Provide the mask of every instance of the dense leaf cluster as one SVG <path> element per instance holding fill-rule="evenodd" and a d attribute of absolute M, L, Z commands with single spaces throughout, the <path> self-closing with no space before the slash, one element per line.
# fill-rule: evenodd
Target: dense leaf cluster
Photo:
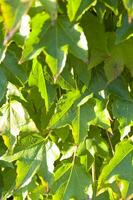
<path fill-rule="evenodd" d="M 85 200 L 89 199 L 100 200 L 107 200 L 132 199 L 133 192 L 133 78 L 133 0 L 15 0 L 10 1 L 6 0 L 0 0 L 0 199 L 5 200 L 11 197 L 15 200 L 41 200 L 45 199 L 62 200 Z"/>

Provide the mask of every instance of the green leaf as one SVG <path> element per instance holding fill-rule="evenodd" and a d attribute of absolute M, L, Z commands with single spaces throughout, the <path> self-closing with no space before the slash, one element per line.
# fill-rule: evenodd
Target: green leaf
<path fill-rule="evenodd" d="M 119 46 L 115 46 L 115 47 L 111 49 L 111 54 L 109 58 L 105 60 L 105 66 L 104 64 L 105 74 L 106 76 L 109 82 L 109 83 L 118 77 L 122 72 L 124 68 L 124 62 L 122 54 L 121 49 Z"/>
<path fill-rule="evenodd" d="M 77 144 L 83 141 L 86 136 L 87 136 L 88 129 L 88 125 L 92 119 L 93 121 L 95 117 L 94 107 L 95 103 L 96 102 L 92 99 L 89 99 L 89 96 L 88 96 L 81 100 L 81 101 L 77 106 L 76 118 L 73 120 L 72 125 L 72 132 L 74 139 L 75 143 L 77 143 Z"/>
<path fill-rule="evenodd" d="M 123 17 L 121 26 L 117 29 L 116 34 L 116 44 L 123 42 L 123 41 L 128 39 L 132 37 L 133 36 L 132 31 L 133 33 L 133 22 L 129 22 L 128 16 L 127 15 L 123 16 Z"/>
<path fill-rule="evenodd" d="M 90 57 L 89 58 L 89 68 L 95 67 L 95 66 L 103 61 L 107 56 L 108 58 L 108 54 L 107 41 L 107 36 L 105 32 L 105 28 L 103 23 L 101 23 L 99 19 L 95 16 L 92 14 L 88 12 L 83 16 L 81 20 L 81 24 L 83 28 L 85 35 L 87 39 L 88 44 L 90 52 L 89 53 Z"/>
<path fill-rule="evenodd" d="M 95 116 L 96 116 L 94 120 L 91 122 L 89 123 L 95 125 L 96 125 L 105 129 L 109 129 L 111 125 L 110 124 L 110 116 L 106 106 L 106 103 L 103 99 L 102 101 L 98 99 L 94 99 L 96 100 L 96 104 L 94 108 L 95 112 Z"/>
<path fill-rule="evenodd" d="M 96 5 L 97 1 L 98 0 L 81 0 L 80 7 L 78 9 L 76 13 L 76 17 L 77 19 L 81 18 L 84 13 L 92 7 Z"/>
<path fill-rule="evenodd" d="M 133 16 L 133 4 L 132 0 L 123 0 L 123 3 L 128 12 L 129 16 Z"/>
<path fill-rule="evenodd" d="M 75 74 L 79 77 L 77 78 L 83 82 L 81 83 L 83 83 L 88 87 L 91 76 L 91 72 L 88 68 L 88 65 L 79 59 L 71 55 L 68 57 L 68 64 L 72 69 L 73 67 Z"/>
<path fill-rule="evenodd" d="M 44 141 L 44 138 L 39 135 L 38 133 L 31 132 L 25 131 L 27 132 L 21 132 L 21 133 L 18 137 L 18 139 L 13 152 L 14 154 L 14 155 L 22 151 L 22 152 L 30 148 L 32 148 L 40 143 Z M 22 154 L 23 156 L 23 153 Z"/>
<path fill-rule="evenodd" d="M 32 30 L 30 34 L 28 39 L 25 40 L 25 43 L 23 52 L 22 57 L 20 61 L 21 62 L 23 62 L 28 59 L 32 59 L 34 57 L 38 54 L 39 54 L 40 51 L 38 51 L 42 48 L 42 44 L 40 42 L 40 36 L 41 36 L 40 34 L 42 30 L 44 25 L 49 18 L 49 16 L 45 13 L 42 13 L 38 14 L 33 17 L 31 22 Z M 48 29 L 46 29 L 42 35 L 44 35 L 46 30 Z"/>
<path fill-rule="evenodd" d="M 27 186 L 18 190 L 15 190 L 14 193 L 13 198 L 14 196 L 14 200 L 23 200 L 24 198 L 28 198 L 28 199 L 30 198 L 34 200 L 38 200 L 43 198 L 45 188 L 44 187 L 43 183 L 41 181 L 39 185 L 37 183 L 37 177 L 35 177 L 37 176 L 33 177 L 32 182 Z"/>
<path fill-rule="evenodd" d="M 82 0 L 77 0 L 79 1 L 73 0 L 68 0 L 67 10 L 69 18 L 70 18 L 70 21 L 73 21 L 78 10 L 80 6 Z"/>
<path fill-rule="evenodd" d="M 106 200 L 109 200 L 110 198 L 109 197 L 109 193 L 107 191 L 101 194 L 96 197 L 96 200 L 104 200 L 102 199 Z"/>
<path fill-rule="evenodd" d="M 3 22 L 0 22 L 0 36 L 1 34 L 0 41 L 0 64 L 1 62 L 4 58 L 5 53 L 6 51 L 6 47 L 3 46 L 4 36 L 4 27 Z"/>
<path fill-rule="evenodd" d="M 6 55 L 3 61 L 0 65 L 0 66 L 2 69 L 8 80 L 14 84 L 14 83 L 19 85 L 23 85 L 24 83 L 27 79 L 26 73 L 25 72 L 23 68 L 23 67 L 18 64 L 17 53 L 21 52 L 20 51 L 20 47 L 19 49 L 15 44 L 16 53 L 13 48 L 13 51 L 12 48 L 13 46 L 11 45 L 8 50 L 7 49 Z"/>
<path fill-rule="evenodd" d="M 48 141 L 46 145 L 46 157 L 47 161 L 48 171 L 51 173 L 53 173 L 55 167 L 54 164 L 56 160 L 60 157 L 60 152 L 58 147 L 54 142 L 50 141 Z"/>
<path fill-rule="evenodd" d="M 75 0 L 68 0 L 67 9 L 67 11 L 70 21 L 72 21 L 76 18 L 78 17 L 79 18 L 84 12 L 90 8 L 90 7 L 95 6 L 96 2 L 96 0 L 77 0 L 79 1 Z"/>
<path fill-rule="evenodd" d="M 67 200 L 73 198 L 78 199 L 76 200 L 86 199 L 87 197 L 87 189 L 90 185 L 91 184 L 91 180 L 90 175 L 86 173 L 86 172 L 81 164 L 73 163 L 72 164 L 68 163 L 59 168 L 55 173 L 55 193 L 53 197 L 54 200 Z M 76 188 L 72 186 L 76 184 Z"/>
<path fill-rule="evenodd" d="M 117 145 L 114 156 L 113 157 L 110 161 L 109 164 L 105 165 L 104 168 L 103 168 L 98 181 L 98 188 L 101 188 L 105 186 L 103 185 L 107 183 L 112 180 L 110 179 L 115 176 L 126 180 L 130 182 L 128 183 L 132 182 L 133 173 L 132 158 L 133 145 L 127 140 L 124 140 Z M 128 172 L 127 170 L 128 168 Z"/>
<path fill-rule="evenodd" d="M 95 94 L 97 94 L 97 92 L 105 90 L 107 86 L 107 80 L 105 76 L 105 73 L 103 69 L 103 65 L 102 64 L 100 65 L 96 66 L 98 67 L 93 68 L 91 74 L 91 78 L 88 89 Z"/>
<path fill-rule="evenodd" d="M 0 99 L 0 103 L 4 97 L 6 93 L 7 87 L 7 79 L 5 75 L 1 69 L 0 72 L 0 95 L 1 93 Z"/>
<path fill-rule="evenodd" d="M 19 159 L 21 159 L 21 156 L 22 158 L 24 154 L 25 154 L 31 149 L 37 146 L 38 146 L 44 142 L 44 138 L 43 138 L 36 133 L 28 132 L 22 132 L 18 137 L 18 141 L 17 141 L 15 146 L 13 150 L 13 152 L 8 152 L 1 157 L 1 161 L 8 162 L 10 163 L 8 164 L 10 164 L 15 161 Z"/>
<path fill-rule="evenodd" d="M 6 44 L 11 38 L 17 30 L 19 27 L 22 16 L 27 13 L 27 12 L 32 4 L 33 1 L 31 0 L 27 0 L 25 1 L 19 0 L 9 1 L 3 0 L 0 3 L 1 5 L 1 9 L 4 21 L 6 31 L 6 35 L 4 43 Z"/>
<path fill-rule="evenodd" d="M 59 129 L 57 129 L 54 131 L 56 135 L 60 138 L 61 138 L 62 142 L 65 142 L 69 135 L 70 130 L 69 127 L 70 126 L 65 126 L 67 127 L 63 127 Z"/>
<path fill-rule="evenodd" d="M 15 167 L 14 169 L 8 168 L 6 168 L 2 173 L 3 190 L 2 195 L 3 199 L 7 199 L 10 195 L 11 197 L 11 195 L 13 191 L 15 186 L 16 172 Z M 8 178 L 8 182 L 7 180 Z"/>
<path fill-rule="evenodd" d="M 4 140 L 4 142 L 10 151 L 12 151 L 15 144 L 16 139 L 20 131 L 20 129 L 26 122 L 25 116 L 25 112 L 22 106 L 19 102 L 14 101 L 10 101 L 9 104 L 7 101 L 6 105 L 5 103 L 1 109 L 2 115 L 0 117 L 1 124 L 0 127 L 2 132 L 2 136 Z"/>
<path fill-rule="evenodd" d="M 94 153 L 94 154 L 99 156 L 103 158 L 104 159 L 108 158 L 109 154 L 109 149 L 106 141 L 103 137 L 102 139 L 101 129 L 97 128 L 99 127 L 93 126 L 92 126 L 89 131 L 88 136 L 86 139 L 86 148 L 90 153 Z"/>
<path fill-rule="evenodd" d="M 124 68 L 125 65 L 130 71 L 132 75 L 133 73 L 132 67 L 133 61 L 132 53 L 133 48 L 132 43 L 133 45 L 133 40 L 132 38 L 120 44 L 116 45 L 114 44 L 110 46 L 110 55 L 105 61 L 105 65 L 104 67 L 106 76 L 109 81 L 110 82 L 115 79 L 120 75 Z M 113 37 L 112 40 L 113 41 L 114 41 Z"/>
<path fill-rule="evenodd" d="M 74 102 L 80 95 L 79 91 L 77 90 L 73 90 L 75 91 L 69 92 L 65 95 L 62 96 L 57 103 L 55 110 L 55 112 L 50 121 L 49 126 L 50 127 L 52 127 L 62 118 L 64 114 L 68 112 L 68 111 L 71 107 Z"/>
<path fill-rule="evenodd" d="M 58 200 L 67 200 L 108 199 L 112 200 L 123 199 L 131 199 L 133 194 L 133 97 L 133 32 L 132 28 L 133 24 L 133 4 L 131 0 L 13 0 L 0 0 L 0 199 L 4 200 L 8 199 L 21 200 L 38 200 L 49 199 Z"/>
<path fill-rule="evenodd" d="M 122 76 L 119 77 L 108 85 L 108 89 L 110 93 L 114 95 L 119 97 L 124 100 L 131 101 L 132 97 L 131 99 L 131 95 L 129 91 L 128 90 L 128 83 L 124 77 Z"/>
<path fill-rule="evenodd" d="M 115 99 L 112 105 L 112 110 L 114 117 L 118 119 L 120 123 L 121 128 L 130 124 L 130 126 L 133 122 L 133 101 L 129 101 L 123 100 L 119 98 L 117 99 Z"/>
<path fill-rule="evenodd" d="M 20 93 L 13 85 L 9 84 L 8 87 L 7 96 L 8 100 L 0 109 L 1 113 L 0 118 L 0 130 L 5 144 L 11 152 L 12 152 L 18 136 L 22 129 L 26 126 L 28 127 L 28 126 L 33 128 L 33 130 L 35 130 L 35 126 L 33 122 L 30 119 L 28 114 L 24 108 L 23 107 L 21 103 L 15 100 L 11 99 L 11 96 L 15 94 L 20 95 Z"/>
<path fill-rule="evenodd" d="M 7 149 L 2 138 L 0 138 L 0 156 L 1 156 L 5 153 Z"/>
<path fill-rule="evenodd" d="M 103 1 L 105 5 L 113 11 L 115 15 L 118 15 L 118 0 L 105 0 Z"/>
<path fill-rule="evenodd" d="M 75 56 L 80 58 L 81 59 L 85 62 L 89 61 L 88 60 L 86 39 L 83 32 L 80 27 L 76 24 L 76 25 L 71 24 L 65 17 L 60 17 L 54 25 L 48 20 L 47 19 L 46 15 L 39 14 L 33 18 L 33 26 L 32 31 L 29 37 L 26 41 L 24 48 L 23 54 L 21 60 L 22 61 L 33 58 L 35 55 L 43 49 L 46 55 L 46 61 L 48 64 L 54 76 L 55 80 L 57 79 L 57 78 L 60 74 L 65 66 L 68 48 Z M 41 18 L 41 25 L 39 22 Z M 36 26 L 38 26 L 37 28 L 36 30 Z M 33 51 L 33 47 L 34 45 L 34 49 Z"/>
<path fill-rule="evenodd" d="M 42 181 L 43 179 L 43 183 L 44 183 L 47 190 L 50 188 L 51 188 L 51 186 L 53 182 L 53 174 L 52 174 L 48 165 L 48 161 L 52 158 L 53 158 L 52 162 L 49 162 L 49 166 L 50 165 L 50 163 L 53 168 L 53 163 L 54 163 L 57 157 L 56 158 L 56 154 L 54 158 L 52 156 L 52 152 L 53 154 L 52 150 L 50 153 L 50 146 L 48 149 L 48 145 L 45 149 L 44 147 L 44 152 L 41 164 L 39 169 L 37 173 L 40 178 L 41 176 Z M 49 156 L 51 152 L 51 157 L 49 160 Z M 52 145 L 51 146 L 52 148 Z"/>
<path fill-rule="evenodd" d="M 46 84 L 44 76 L 42 67 L 40 63 L 35 59 L 33 60 L 32 71 L 31 70 L 29 78 L 28 82 L 30 86 L 37 86 L 40 93 L 42 97 L 45 101 L 46 110 L 48 111 L 49 107 L 49 104 L 47 91 Z"/>
<path fill-rule="evenodd" d="M 41 96 L 40 92 L 39 92 L 37 87 L 33 87 L 29 89 L 29 86 L 27 89 L 22 91 L 23 96 L 21 98 L 17 97 L 16 99 L 22 104 L 27 111 L 30 117 L 34 122 L 37 128 L 42 131 L 42 129 L 46 127 L 48 122 L 49 122 L 49 113 L 51 110 L 48 112 L 48 116 L 46 118 L 46 112 L 45 103 Z M 32 124 L 33 130 L 35 130 L 37 129 L 34 129 L 35 125 L 34 127 Z"/>
<path fill-rule="evenodd" d="M 58 83 L 62 89 L 68 90 L 72 90 L 76 89 L 76 86 L 73 75 L 72 74 L 70 71 L 70 69 L 67 69 L 67 64 L 65 68 L 64 68 L 57 81 L 57 85 Z"/>
<path fill-rule="evenodd" d="M 50 15 L 52 20 L 56 20 L 57 16 L 57 11 L 58 5 L 57 4 L 57 0 L 40 0 L 44 7 L 47 13 L 48 12 Z"/>
<path fill-rule="evenodd" d="M 81 156 L 86 155 L 86 145 L 85 140 L 83 141 L 78 145 L 77 152 L 76 152 L 78 156 Z M 87 151 L 87 153 L 88 153 L 88 152 Z"/>
<path fill-rule="evenodd" d="M 67 126 L 67 125 L 71 125 L 72 123 L 72 122 L 76 116 L 76 105 L 77 107 L 76 100 L 75 102 L 70 108 L 69 110 L 68 108 L 68 111 L 64 113 L 64 115 L 60 118 L 61 119 L 57 121 L 52 127 L 54 129 L 56 129 Z M 51 120 L 53 118 L 52 116 Z"/>
<path fill-rule="evenodd" d="M 17 168 L 16 187 L 16 188 L 20 188 L 25 186 L 29 184 L 34 176 L 38 170 L 41 164 L 43 156 L 44 148 L 44 144 L 39 145 L 35 146 L 36 147 L 31 148 L 23 153 L 22 157 L 16 162 Z"/>
<path fill-rule="evenodd" d="M 133 49 L 133 38 L 130 38 L 130 39 L 126 41 L 121 45 L 122 53 L 122 58 L 123 56 L 125 66 L 128 68 L 132 76 L 133 76 L 133 70 L 132 66 L 133 64 L 133 60 L 132 53 L 131 53 Z"/>

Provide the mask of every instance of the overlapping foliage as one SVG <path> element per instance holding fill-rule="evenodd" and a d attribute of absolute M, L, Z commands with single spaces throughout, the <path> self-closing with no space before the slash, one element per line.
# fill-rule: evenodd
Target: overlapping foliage
<path fill-rule="evenodd" d="M 133 83 L 133 7 L 132 0 L 38 0 L 1 0 L 0 3 L 0 199 L 5 200 L 11 197 L 15 200 L 38 200 L 42 199 L 65 200 L 88 200 L 86 199 L 107 200 L 132 199 L 133 193 Z"/>

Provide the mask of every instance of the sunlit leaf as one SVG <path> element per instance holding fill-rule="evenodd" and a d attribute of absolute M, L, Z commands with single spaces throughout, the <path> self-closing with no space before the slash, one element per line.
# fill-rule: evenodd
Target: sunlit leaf
<path fill-rule="evenodd" d="M 129 16 L 132 16 L 133 14 L 133 4 L 132 0 L 123 0 L 123 3 L 128 12 Z"/>
<path fill-rule="evenodd" d="M 52 20 L 56 20 L 57 16 L 57 11 L 58 7 L 57 0 L 40 0 L 42 3 L 45 9 L 50 15 Z"/>
<path fill-rule="evenodd" d="M 13 149 L 13 145 L 15 144 L 16 137 L 17 137 L 20 131 L 20 127 L 22 127 L 26 122 L 25 115 L 25 111 L 23 109 L 22 105 L 20 103 L 13 101 L 10 102 L 5 105 L 5 103 L 1 109 L 2 115 L 0 116 L 0 120 L 1 122 L 0 127 L 2 134 L 2 136 L 7 147 L 11 150 Z"/>
<path fill-rule="evenodd" d="M 115 176 L 126 180 L 130 182 L 128 183 L 132 182 L 132 176 L 133 172 L 132 159 L 133 146 L 128 140 L 124 140 L 126 141 L 123 141 L 119 144 L 117 145 L 114 156 L 113 157 L 110 161 L 109 164 L 104 167 L 101 174 L 99 178 L 98 184 L 99 186 L 97 187 L 103 187 L 103 184 L 106 184 L 110 180 L 111 182 L 111 177 L 113 177 Z M 128 173 L 124 173 L 127 171 L 128 168 Z"/>
<path fill-rule="evenodd" d="M 23 67 L 18 64 L 18 57 L 17 57 L 20 52 L 20 48 L 19 48 L 15 45 L 11 45 L 7 52 L 5 57 L 1 64 L 0 65 L 0 66 L 2 69 L 4 73 L 8 79 L 8 80 L 14 84 L 14 83 L 19 85 L 23 85 L 24 83 L 27 79 L 26 73 L 25 72 L 23 68 Z M 13 51 L 14 47 L 16 48 L 16 52 Z M 11 64 L 12 62 L 12 66 Z"/>
<path fill-rule="evenodd" d="M 48 96 L 47 91 L 46 84 L 44 76 L 42 67 L 40 63 L 36 60 L 33 61 L 32 70 L 29 77 L 29 85 L 32 86 L 37 86 L 39 91 L 40 92 L 42 97 L 45 101 L 46 110 L 48 110 L 49 104 L 48 100 Z"/>
<path fill-rule="evenodd" d="M 69 18 L 70 18 L 70 21 L 72 21 L 76 18 L 74 17 L 78 18 L 87 10 L 91 7 L 95 5 L 96 4 L 96 0 L 75 0 L 77 1 L 73 0 L 68 0 L 67 10 Z"/>
<path fill-rule="evenodd" d="M 73 129 L 72 131 L 75 142 L 75 143 L 79 143 L 80 142 L 87 136 L 88 128 L 88 123 L 95 118 L 95 114 L 94 109 L 95 101 L 92 99 L 88 99 L 88 97 L 85 97 L 79 104 L 77 107 L 76 116 L 72 123 L 72 127 Z"/>
<path fill-rule="evenodd" d="M 53 197 L 54 200 L 61 200 L 61 199 L 65 200 L 73 198 L 75 198 L 78 200 L 85 198 L 87 198 L 87 193 L 86 195 L 87 189 L 91 183 L 91 178 L 89 177 L 88 176 L 82 165 L 74 163 L 70 164 L 69 162 L 68 164 L 64 165 L 55 172 L 55 186 L 54 184 L 55 189 L 55 193 Z M 76 183 L 76 187 L 73 187 L 73 184 Z"/>
<path fill-rule="evenodd" d="M 20 200 L 85 200 L 89 199 L 98 200 L 120 200 L 118 199 L 128 200 L 133 198 L 133 76 L 133 2 L 130 0 L 13 0 L 0 0 L 0 199 L 5 200 L 9 199 Z"/>
<path fill-rule="evenodd" d="M 126 15 L 124 16 L 123 17 L 121 26 L 117 29 L 116 36 L 116 43 L 118 43 L 122 42 L 127 39 L 128 39 L 133 36 L 132 34 L 133 28 L 133 22 L 129 22 L 128 20 L 128 16 Z"/>
<path fill-rule="evenodd" d="M 38 145 L 24 152 L 22 157 L 18 160 L 17 161 L 16 166 L 17 164 L 17 171 L 16 184 L 16 188 L 18 188 L 23 187 L 27 185 L 31 182 L 32 178 L 38 170 L 41 164 L 42 159 L 43 155 L 43 145 L 45 144 Z"/>
<path fill-rule="evenodd" d="M 80 95 L 79 91 L 75 90 L 71 92 L 70 91 L 67 95 L 63 95 L 59 100 L 57 103 L 57 105 L 55 109 L 55 112 L 50 121 L 49 127 L 51 127 L 55 125 L 63 116 L 64 114 L 68 112 L 74 102 Z"/>
<path fill-rule="evenodd" d="M 0 92 L 1 96 L 0 97 L 0 101 L 1 101 L 6 93 L 7 83 L 7 79 L 5 75 L 1 69 L 0 74 Z"/>
<path fill-rule="evenodd" d="M 11 38 L 17 30 L 19 27 L 22 16 L 27 13 L 27 12 L 32 4 L 33 1 L 31 0 L 21 0 L 9 1 L 3 0 L 0 2 L 1 8 L 1 9 L 4 21 L 6 31 L 6 35 L 4 43 L 6 44 Z"/>
<path fill-rule="evenodd" d="M 105 103 L 107 102 L 101 101 L 98 99 L 94 99 L 96 100 L 96 104 L 94 108 L 95 113 L 95 117 L 96 116 L 92 122 L 92 124 L 99 126 L 103 128 L 108 129 L 110 126 L 110 116 L 108 111 L 106 107 L 106 104 Z"/>
<path fill-rule="evenodd" d="M 21 61 L 24 61 L 32 58 L 37 54 L 38 54 L 43 48 L 46 55 L 46 61 L 48 64 L 52 72 L 56 79 L 62 71 L 65 66 L 66 58 L 68 49 L 77 57 L 81 59 L 85 62 L 89 61 L 88 60 L 87 49 L 87 43 L 84 34 L 81 29 L 77 24 L 74 26 L 65 18 L 58 18 L 57 22 L 53 25 L 48 19 L 47 15 L 43 14 L 38 14 L 33 20 L 33 26 L 32 31 L 29 37 L 26 41 Z M 41 17 L 41 22 L 39 22 Z M 37 29 L 36 31 L 36 27 L 37 25 Z M 33 46 L 35 47 L 33 50 Z"/>

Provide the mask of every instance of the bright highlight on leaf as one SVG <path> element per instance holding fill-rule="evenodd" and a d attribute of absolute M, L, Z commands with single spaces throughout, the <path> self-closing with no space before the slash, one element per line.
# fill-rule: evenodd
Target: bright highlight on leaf
<path fill-rule="evenodd" d="M 32 31 L 25 43 L 25 45 L 23 53 L 21 60 L 21 62 L 23 62 L 34 57 L 39 54 L 40 50 L 41 52 L 43 49 L 46 56 L 46 61 L 48 64 L 54 76 L 55 81 L 56 80 L 62 71 L 65 65 L 68 51 L 69 51 L 74 55 L 82 60 L 87 63 L 88 61 L 87 48 L 88 50 L 87 43 L 87 42 L 84 34 L 82 30 L 78 25 L 74 26 L 65 18 L 60 18 L 58 19 L 56 24 L 52 25 L 51 21 L 47 19 L 49 17 L 45 14 L 39 14 L 33 19 L 32 26 Z M 42 19 L 41 21 L 39 20 Z"/>
<path fill-rule="evenodd" d="M 30 17 L 27 15 L 26 15 L 22 17 L 22 19 L 20 27 L 20 34 L 23 36 L 28 36 L 30 32 L 30 27 L 29 23 L 30 21 Z"/>

